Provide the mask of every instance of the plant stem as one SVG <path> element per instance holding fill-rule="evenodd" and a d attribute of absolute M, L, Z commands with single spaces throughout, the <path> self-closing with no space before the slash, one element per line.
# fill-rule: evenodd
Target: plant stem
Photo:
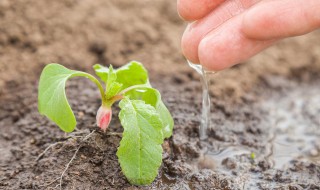
<path fill-rule="evenodd" d="M 106 100 L 103 86 L 101 84 L 95 77 L 89 74 L 84 72 L 81 72 L 74 75 L 75 76 L 80 76 L 85 77 L 89 79 L 96 84 L 96 85 L 99 89 L 103 105 L 106 101 Z"/>
<path fill-rule="evenodd" d="M 104 105 L 105 106 L 110 108 L 113 104 L 115 102 L 124 98 L 124 96 L 119 94 L 117 95 L 116 95 L 111 98 L 107 100 L 106 101 Z"/>
<path fill-rule="evenodd" d="M 129 91 L 130 91 L 137 88 L 151 88 L 145 84 L 140 84 L 142 85 L 137 85 L 131 86 L 123 90 L 119 93 L 118 94 L 118 95 L 122 95 L 128 92 Z"/>

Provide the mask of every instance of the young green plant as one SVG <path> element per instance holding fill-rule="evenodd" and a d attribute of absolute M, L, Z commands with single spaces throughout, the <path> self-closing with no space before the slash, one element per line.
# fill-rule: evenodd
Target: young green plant
<path fill-rule="evenodd" d="M 66 81 L 71 78 L 76 77 L 84 77 L 89 79 L 97 85 L 101 95 L 101 105 L 97 112 L 96 119 L 97 124 L 105 133 L 109 125 L 112 117 L 112 106 L 115 102 L 120 101 L 119 105 L 120 109 L 119 118 L 124 129 L 117 153 L 118 158 L 122 171 L 131 184 L 140 185 L 150 184 L 158 174 L 158 170 L 162 162 L 162 144 L 165 138 L 171 137 L 174 123 L 170 113 L 162 101 L 160 93 L 150 85 L 147 72 L 141 63 L 133 61 L 117 69 L 113 69 L 111 64 L 109 68 L 99 65 L 94 65 L 94 69 L 97 75 L 103 83 L 93 76 L 85 72 L 70 70 L 59 64 L 49 64 L 43 70 L 40 79 L 38 93 L 38 104 L 39 112 L 46 116 L 60 127 L 60 129 L 66 132 L 72 132 L 76 126 L 76 120 L 71 108 L 67 100 L 65 89 Z"/>

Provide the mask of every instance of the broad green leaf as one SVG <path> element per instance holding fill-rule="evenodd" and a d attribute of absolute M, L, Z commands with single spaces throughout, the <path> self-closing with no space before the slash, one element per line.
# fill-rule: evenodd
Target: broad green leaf
<path fill-rule="evenodd" d="M 145 87 L 137 88 L 127 92 L 126 94 L 125 92 L 125 96 L 129 97 L 130 99 L 137 100 L 142 100 L 147 104 L 151 105 L 156 108 L 161 100 L 161 96 L 159 92 L 155 89 L 151 87 L 147 87 L 147 86 Z"/>
<path fill-rule="evenodd" d="M 117 82 L 118 82 L 124 85 L 123 86 L 122 89 L 135 85 L 144 84 L 148 83 L 148 75 L 147 71 L 142 64 L 138 62 L 133 61 L 121 67 L 116 71 L 117 75 Z"/>
<path fill-rule="evenodd" d="M 70 78 L 77 76 L 82 76 L 87 77 L 87 73 L 71 70 L 68 69 L 61 65 L 57 64 L 48 64 L 43 70 L 40 78 L 38 92 L 38 108 L 40 113 L 46 116 L 58 125 L 63 131 L 68 132 L 72 132 L 76 125 L 76 121 L 75 117 L 67 100 L 65 91 L 65 87 L 66 81 Z"/>
<path fill-rule="evenodd" d="M 138 100 L 142 100 L 147 104 L 151 105 L 155 108 L 158 113 L 163 124 L 162 130 L 164 135 L 164 138 L 169 138 L 172 134 L 174 123 L 173 119 L 170 113 L 161 99 L 161 95 L 159 91 L 151 87 L 143 87 L 145 88 L 140 88 L 129 91 L 126 95 L 127 96 L 131 99 Z"/>
<path fill-rule="evenodd" d="M 111 85 L 116 81 L 117 77 L 117 76 L 112 66 L 113 65 L 110 65 L 108 71 L 108 75 L 107 79 L 106 84 L 107 87 Z"/>
<path fill-rule="evenodd" d="M 165 105 L 161 100 L 160 102 L 156 109 L 159 114 L 163 124 L 163 129 L 162 129 L 164 137 L 164 138 L 168 138 L 172 136 L 173 129 L 174 123 L 174 121 L 169 111 Z"/>
<path fill-rule="evenodd" d="M 131 100 L 128 98 L 124 98 L 119 104 L 121 109 L 119 116 L 122 125 L 124 129 L 121 142 L 117 152 L 118 157 L 122 171 L 131 184 L 142 185 L 150 184 L 154 180 L 158 173 L 158 170 L 162 161 L 162 149 L 161 144 L 163 143 L 162 124 L 158 114 L 154 107 L 151 106 L 140 100 Z"/>
<path fill-rule="evenodd" d="M 129 63 L 115 70 L 114 70 L 117 76 L 117 78 L 116 82 L 117 82 L 123 85 L 122 86 L 121 90 L 122 90 L 131 86 L 136 85 L 143 84 L 147 84 L 148 82 L 148 74 L 146 70 L 141 63 L 133 61 Z M 109 73 L 109 69 L 108 68 L 98 64 L 97 64 L 93 67 L 96 73 L 100 78 L 103 82 L 107 83 Z"/>
<path fill-rule="evenodd" d="M 116 82 L 117 78 L 117 74 L 114 71 L 112 65 L 110 65 L 107 79 L 106 84 L 106 97 L 107 99 L 111 98 L 117 94 L 121 89 L 122 85 L 121 83 Z"/>
<path fill-rule="evenodd" d="M 109 70 L 108 68 L 103 66 L 99 64 L 95 64 L 93 67 L 97 76 L 105 83 L 107 82 Z"/>

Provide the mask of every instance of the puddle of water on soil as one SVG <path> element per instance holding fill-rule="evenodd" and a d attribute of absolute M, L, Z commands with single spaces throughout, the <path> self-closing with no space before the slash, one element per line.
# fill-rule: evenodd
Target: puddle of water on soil
<path fill-rule="evenodd" d="M 258 107 L 269 112 L 265 118 L 268 123 L 270 136 L 265 140 L 266 150 L 264 153 L 258 153 L 257 157 L 267 159 L 271 164 L 271 168 L 270 172 L 274 173 L 277 169 L 281 170 L 285 170 L 292 166 L 291 160 L 296 160 L 309 163 L 312 162 L 319 166 L 320 164 L 320 112 L 320 88 L 313 88 L 311 85 L 304 88 L 296 88 L 288 91 L 286 95 L 281 97 L 277 94 L 262 102 Z M 197 170 L 204 169 L 210 169 L 230 177 L 240 186 L 244 189 L 261 188 L 258 183 L 264 187 L 269 188 L 278 188 L 280 184 L 276 182 L 266 182 L 262 180 L 264 174 L 251 172 L 250 173 L 251 163 L 244 161 L 243 163 L 239 157 L 244 156 L 250 157 L 251 152 L 248 147 L 237 144 L 225 143 L 214 150 L 204 150 L 199 159 L 192 163 Z M 304 176 L 303 171 L 291 175 L 290 178 L 303 184 L 315 184 L 320 182 L 315 175 L 313 178 L 308 175 Z M 223 161 L 230 158 L 234 159 L 237 166 L 233 169 L 227 168 Z M 232 171 L 237 172 L 237 176 L 233 175 Z"/>
<path fill-rule="evenodd" d="M 268 118 L 270 122 L 271 129 L 270 130 L 271 137 L 269 141 L 270 156 L 269 157 L 273 162 L 273 168 L 278 169 L 285 169 L 288 165 L 290 161 L 294 159 L 302 161 L 309 161 L 320 164 L 319 154 L 320 138 L 319 139 L 320 133 L 320 89 L 311 87 L 299 87 L 291 91 L 284 97 L 280 97 L 277 101 L 271 98 L 263 103 L 262 106 L 264 109 L 269 110 Z"/>
<path fill-rule="evenodd" d="M 295 160 L 312 162 L 320 165 L 320 116 L 320 89 L 312 86 L 306 86 L 304 90 L 297 83 L 297 87 L 288 92 L 287 96 L 278 97 L 274 96 L 261 103 L 260 108 L 270 112 L 266 117 L 270 127 L 270 138 L 266 140 L 266 153 L 262 155 L 257 155 L 261 158 L 265 158 L 272 162 L 272 169 L 287 169 L 290 165 L 290 161 Z M 227 144 L 213 150 L 207 150 L 202 154 L 198 160 L 192 163 L 197 169 L 209 169 L 223 173 L 230 176 L 232 173 L 222 165 L 223 160 L 227 158 L 234 158 L 243 155 L 250 155 L 251 151 L 246 147 L 236 144 Z M 201 124 L 199 128 L 199 134 L 200 138 L 204 143 L 207 138 L 207 131 L 210 126 L 210 102 L 209 89 L 210 85 L 209 78 L 210 73 L 207 72 L 199 65 L 194 64 L 188 61 L 189 65 L 201 75 L 202 85 L 203 90 Z M 241 166 L 243 171 L 237 170 L 239 176 L 236 180 L 245 188 L 257 187 L 257 182 L 260 181 L 261 175 L 255 174 L 249 171 L 250 166 Z M 269 187 L 276 187 L 276 184 L 269 184 Z M 237 164 L 243 165 L 242 162 Z"/>

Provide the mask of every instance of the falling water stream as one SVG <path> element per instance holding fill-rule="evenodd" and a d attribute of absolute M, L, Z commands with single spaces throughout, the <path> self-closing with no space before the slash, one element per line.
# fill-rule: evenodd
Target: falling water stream
<path fill-rule="evenodd" d="M 202 90 L 202 105 L 201 120 L 199 128 L 199 137 L 202 142 L 206 142 L 208 137 L 208 131 L 214 127 L 210 125 L 211 111 L 210 112 L 211 105 L 211 101 L 209 92 L 210 84 L 210 77 L 217 72 L 209 71 L 205 70 L 200 64 L 195 64 L 189 61 L 188 62 L 189 66 L 196 70 L 200 74 L 201 78 Z M 199 168 L 217 169 L 216 163 L 221 163 L 223 159 L 228 157 L 233 156 L 244 154 L 250 154 L 250 151 L 247 150 L 240 146 L 236 145 L 232 143 L 227 143 L 229 144 L 219 147 L 215 147 L 218 148 L 214 150 L 205 148 L 201 154 L 201 158 L 197 164 Z"/>
<path fill-rule="evenodd" d="M 189 66 L 196 70 L 201 76 L 202 90 L 202 105 L 201 122 L 199 128 L 199 134 L 200 140 L 204 140 L 207 139 L 207 132 L 210 127 L 210 110 L 211 104 L 209 92 L 210 82 L 210 75 L 216 72 L 208 71 L 207 71 L 199 64 L 195 64 L 189 61 L 188 62 Z"/>

